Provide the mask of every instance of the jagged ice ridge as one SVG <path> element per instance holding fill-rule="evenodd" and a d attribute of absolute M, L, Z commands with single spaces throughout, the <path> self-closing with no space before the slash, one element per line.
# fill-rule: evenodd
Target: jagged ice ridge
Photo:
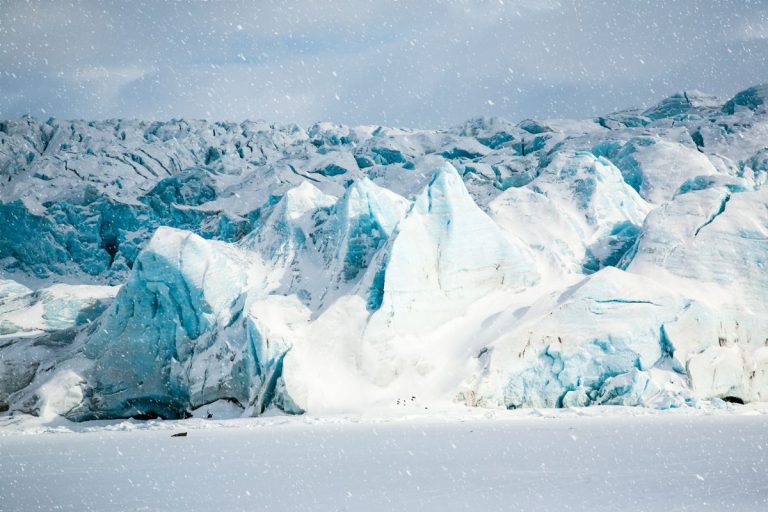
<path fill-rule="evenodd" d="M 182 417 L 202 410 L 231 415 L 259 415 L 271 408 L 320 414 L 413 404 L 463 403 L 487 407 L 560 407 L 615 404 L 665 408 L 696 405 L 701 400 L 763 401 L 768 397 L 768 188 L 768 85 L 745 90 L 726 101 L 693 91 L 671 96 L 650 109 L 619 112 L 589 120 L 528 120 L 515 124 L 494 118 L 474 119 L 456 128 L 435 131 L 317 124 L 307 129 L 256 122 L 38 121 L 29 117 L 0 124 L 0 409 L 71 418 Z"/>

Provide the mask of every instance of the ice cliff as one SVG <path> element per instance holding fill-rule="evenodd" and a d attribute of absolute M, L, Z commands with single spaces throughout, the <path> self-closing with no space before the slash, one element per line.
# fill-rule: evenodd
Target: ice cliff
<path fill-rule="evenodd" d="M 182 417 L 224 401 L 240 414 L 257 415 L 271 408 L 319 413 L 456 402 L 489 407 L 557 407 L 615 404 L 660 407 L 695 406 L 702 400 L 764 401 L 768 396 L 768 197 L 768 88 L 756 85 L 725 101 L 693 90 L 676 94 L 649 108 L 616 112 L 590 120 L 526 120 L 516 124 L 495 118 L 473 119 L 455 128 L 433 131 L 317 124 L 307 129 L 256 122 L 40 121 L 30 118 L 0 122 L 0 409 L 71 418 Z"/>

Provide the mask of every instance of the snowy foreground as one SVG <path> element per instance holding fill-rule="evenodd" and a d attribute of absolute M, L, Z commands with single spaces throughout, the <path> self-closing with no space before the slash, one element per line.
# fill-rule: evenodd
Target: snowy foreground
<path fill-rule="evenodd" d="M 391 415 L 387 417 L 265 417 L 253 419 L 70 423 L 59 419 L 53 427 L 31 417 L 0 418 L 0 511 L 60 510 L 137 511 L 258 511 L 409 510 L 422 512 L 460 510 L 493 511 L 543 510 L 638 511 L 765 511 L 768 507 L 768 408 L 753 406 L 724 406 L 720 409 L 684 409 L 664 412 L 619 407 L 554 410 L 500 411 L 456 410 L 425 415 Z M 176 439 L 170 435 L 184 431 L 189 435 Z"/>

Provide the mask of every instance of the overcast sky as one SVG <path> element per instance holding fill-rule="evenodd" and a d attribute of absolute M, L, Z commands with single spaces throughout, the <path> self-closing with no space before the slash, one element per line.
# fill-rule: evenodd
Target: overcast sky
<path fill-rule="evenodd" d="M 299 1 L 32 1 L 0 0 L 0 119 L 29 113 L 38 117 L 87 118 L 133 117 L 146 119 L 203 118 L 238 121 L 249 118 L 306 125 L 323 119 L 348 124 L 378 124 L 418 127 L 445 127 L 479 115 L 497 115 L 514 121 L 529 117 L 587 117 L 627 107 L 649 105 L 678 90 L 697 89 L 726 97 L 750 85 L 768 81 L 768 0 L 539 0 L 371 1 L 367 0 Z"/>

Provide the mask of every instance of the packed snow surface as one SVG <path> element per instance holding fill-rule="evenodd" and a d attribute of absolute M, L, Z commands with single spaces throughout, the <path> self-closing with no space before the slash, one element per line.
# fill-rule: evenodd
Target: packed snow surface
<path fill-rule="evenodd" d="M 768 509 L 768 452 L 765 411 L 744 406 L 723 406 L 722 410 L 643 413 L 623 408 L 483 412 L 476 409 L 426 415 L 405 414 L 375 417 L 266 417 L 254 419 L 91 423 L 43 425 L 17 418 L 16 423 L 0 420 L 1 511 L 37 510 L 164 511 L 312 511 L 359 510 L 372 511 L 417 510 L 425 512 L 464 510 L 505 511 L 571 510 L 576 511 L 684 511 L 722 511 L 759 512 Z M 170 437 L 185 431 L 187 437 Z"/>
<path fill-rule="evenodd" d="M 378 410 L 415 400 L 429 408 L 455 403 L 490 408 L 563 407 L 598 405 L 644 406 L 663 409 L 699 406 L 703 401 L 758 402 L 768 399 L 768 108 L 765 86 L 755 86 L 725 101 L 694 91 L 677 94 L 644 111 L 630 110 L 582 121 L 474 119 L 451 129 L 429 131 L 320 123 L 307 128 L 252 122 L 37 121 L 31 118 L 0 122 L 0 411 L 83 420 L 111 418 L 181 418 L 215 406 L 242 417 L 275 411 L 323 415 Z"/>

